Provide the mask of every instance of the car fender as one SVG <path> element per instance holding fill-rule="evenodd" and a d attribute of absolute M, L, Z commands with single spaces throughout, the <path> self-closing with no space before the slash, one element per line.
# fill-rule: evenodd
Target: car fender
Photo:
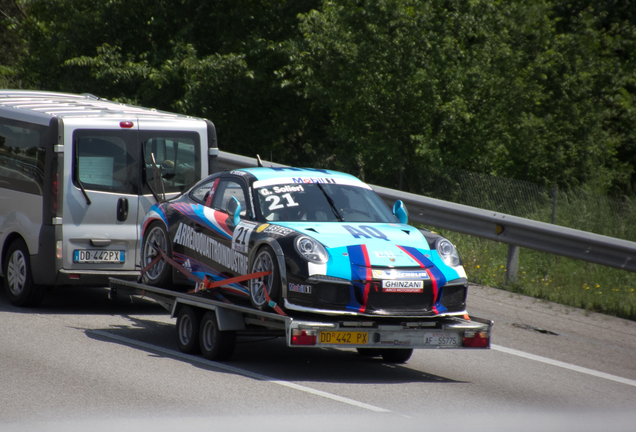
<path fill-rule="evenodd" d="M 270 238 L 266 238 L 255 242 L 250 252 L 249 257 L 249 268 L 251 268 L 254 259 L 257 252 L 261 246 L 266 245 L 270 246 L 274 251 L 276 255 L 279 268 L 279 272 L 281 279 L 281 286 L 283 297 L 284 299 L 287 294 L 287 281 L 285 261 L 285 256 L 283 251 L 279 243 L 274 239 Z"/>

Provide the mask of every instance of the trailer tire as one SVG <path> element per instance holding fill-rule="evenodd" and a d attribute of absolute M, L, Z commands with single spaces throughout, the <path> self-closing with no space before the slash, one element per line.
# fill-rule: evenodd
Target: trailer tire
<path fill-rule="evenodd" d="M 13 241 L 10 246 L 5 257 L 3 270 L 5 290 L 8 298 L 14 306 L 25 307 L 33 307 L 38 305 L 42 299 L 45 289 L 45 287 L 34 284 L 28 248 L 24 241 L 20 238 Z"/>
<path fill-rule="evenodd" d="M 158 253 L 151 245 L 154 244 L 163 250 L 168 257 L 172 257 L 172 246 L 167 232 L 162 222 L 154 221 L 148 227 L 143 236 L 142 253 L 142 266 L 145 267 L 156 257 Z M 151 286 L 164 287 L 169 287 L 172 277 L 172 270 L 170 264 L 161 258 L 156 264 L 146 271 L 143 277 L 143 282 Z"/>
<path fill-rule="evenodd" d="M 188 305 L 184 305 L 178 310 L 176 326 L 177 332 L 177 343 L 180 351 L 187 354 L 195 354 L 199 352 L 199 332 L 201 320 L 201 313 L 196 309 Z"/>
<path fill-rule="evenodd" d="M 381 349 L 381 354 L 385 362 L 390 363 L 405 363 L 409 360 L 413 353 L 413 349 Z"/>
<path fill-rule="evenodd" d="M 202 355 L 207 359 L 221 361 L 229 359 L 234 351 L 236 340 L 236 331 L 220 331 L 217 321 L 216 314 L 211 311 L 207 311 L 204 315 L 201 321 L 199 335 L 200 341 L 199 343 Z"/>
<path fill-rule="evenodd" d="M 264 246 L 257 251 L 252 264 L 250 273 L 268 271 L 272 271 L 271 275 L 262 277 L 257 279 L 251 279 L 249 282 L 249 294 L 251 303 L 256 309 L 265 310 L 269 307 L 264 291 L 264 285 L 268 288 L 267 292 L 271 300 L 276 303 L 279 303 L 281 281 L 280 280 L 280 271 L 278 267 L 278 262 L 275 254 L 272 248 L 268 246 Z"/>

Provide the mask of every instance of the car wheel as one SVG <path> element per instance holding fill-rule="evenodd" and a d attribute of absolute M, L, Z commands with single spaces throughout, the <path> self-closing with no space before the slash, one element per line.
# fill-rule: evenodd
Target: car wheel
<path fill-rule="evenodd" d="M 166 230 L 164 226 L 161 222 L 155 221 L 150 224 L 144 235 L 142 249 L 142 267 L 146 266 L 159 254 L 151 245 L 159 247 L 170 258 L 172 254 L 172 247 Z M 154 286 L 163 287 L 170 285 L 172 273 L 171 266 L 165 260 L 160 259 L 156 264 L 146 271 L 143 277 L 144 283 Z"/>
<path fill-rule="evenodd" d="M 384 361 L 390 363 L 404 363 L 408 361 L 412 355 L 414 349 L 382 349 L 381 352 Z"/>
<path fill-rule="evenodd" d="M 276 257 L 271 247 L 267 246 L 263 246 L 257 253 L 253 261 L 250 273 L 262 272 L 267 271 L 272 271 L 271 275 L 266 276 L 256 279 L 249 280 L 249 293 L 251 302 L 254 307 L 260 310 L 264 310 L 269 306 L 265 294 L 265 287 L 267 288 L 267 292 L 271 300 L 278 304 L 280 293 L 280 279 L 279 270 Z"/>
<path fill-rule="evenodd" d="M 199 336 L 199 343 L 201 352 L 206 359 L 211 360 L 216 360 L 220 361 L 229 359 L 233 353 L 236 341 L 236 335 L 235 331 L 220 331 L 218 325 L 215 312 L 209 311 L 204 314 L 201 322 Z"/>
<path fill-rule="evenodd" d="M 178 313 L 176 326 L 177 330 L 177 343 L 180 351 L 187 354 L 199 353 L 199 333 L 201 318 L 200 312 L 191 306 L 186 305 L 181 307 Z"/>
<path fill-rule="evenodd" d="M 4 264 L 4 281 L 6 293 L 11 303 L 16 306 L 25 307 L 33 307 L 41 302 L 45 288 L 37 285 L 33 283 L 30 259 L 26 243 L 21 239 L 17 239 L 11 245 L 8 250 Z"/>

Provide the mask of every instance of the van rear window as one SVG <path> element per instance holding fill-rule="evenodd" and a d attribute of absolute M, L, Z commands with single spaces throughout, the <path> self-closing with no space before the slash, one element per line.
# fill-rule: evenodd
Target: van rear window
<path fill-rule="evenodd" d="M 93 133 L 89 131 L 83 131 L 76 139 L 75 154 L 75 180 L 79 180 L 85 189 L 90 190 L 121 193 L 126 194 L 136 194 L 136 179 L 138 175 L 138 159 L 135 155 L 135 149 L 138 148 L 134 135 L 121 133 L 109 134 L 107 130 Z"/>

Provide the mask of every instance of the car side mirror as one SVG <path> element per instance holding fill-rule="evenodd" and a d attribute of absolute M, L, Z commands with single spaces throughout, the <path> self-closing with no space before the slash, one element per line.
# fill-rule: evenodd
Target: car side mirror
<path fill-rule="evenodd" d="M 232 197 L 229 201 L 227 206 L 227 210 L 229 214 L 232 219 L 233 225 L 236 226 L 240 223 L 240 219 L 241 205 L 236 197 Z"/>
<path fill-rule="evenodd" d="M 393 213 L 398 219 L 401 223 L 406 224 L 408 223 L 408 211 L 404 203 L 400 200 L 399 200 L 397 201 L 396 201 L 393 207 Z"/>

